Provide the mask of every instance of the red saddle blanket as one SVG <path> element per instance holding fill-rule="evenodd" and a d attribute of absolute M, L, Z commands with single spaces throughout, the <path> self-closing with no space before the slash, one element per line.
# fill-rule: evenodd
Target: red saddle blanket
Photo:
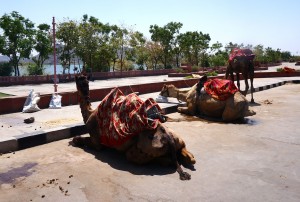
<path fill-rule="evenodd" d="M 243 56 L 243 57 L 246 56 L 249 60 L 253 60 L 255 58 L 255 54 L 253 54 L 253 52 L 249 49 L 241 49 L 235 48 L 235 50 L 234 48 L 229 56 L 229 60 L 230 62 L 234 60 L 235 58 Z"/>
<path fill-rule="evenodd" d="M 283 69 L 284 72 L 289 73 L 297 71 L 293 68 L 290 68 L 286 66 L 283 68 Z"/>
<path fill-rule="evenodd" d="M 123 144 L 128 140 L 142 131 L 150 129 L 155 129 L 160 119 L 155 119 L 150 125 L 148 122 L 147 111 L 154 106 L 160 111 L 162 110 L 157 103 L 151 98 L 144 101 L 140 99 L 137 95 L 133 93 L 126 96 L 117 88 L 114 88 L 102 101 L 99 105 L 97 114 L 98 116 L 98 122 L 100 129 L 101 133 L 100 140 L 101 144 L 105 145 L 109 147 L 119 146 Z"/>
<path fill-rule="evenodd" d="M 237 92 L 238 90 L 233 81 L 229 80 L 221 79 L 209 79 L 208 81 L 204 83 L 204 90 L 214 98 L 220 100 L 225 100 L 230 96 Z"/>

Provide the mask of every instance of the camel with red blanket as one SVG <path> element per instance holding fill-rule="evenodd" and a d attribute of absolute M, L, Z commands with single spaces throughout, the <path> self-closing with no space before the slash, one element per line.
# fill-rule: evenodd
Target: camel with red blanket
<path fill-rule="evenodd" d="M 249 109 L 249 104 L 245 96 L 240 93 L 237 88 L 232 81 L 223 79 L 208 79 L 206 75 L 200 78 L 199 82 L 192 87 L 188 92 L 184 91 L 181 91 L 173 85 L 164 85 L 160 93 L 161 96 L 170 97 L 174 97 L 187 103 L 187 107 L 178 107 L 178 112 L 189 115 L 202 115 L 208 117 L 217 118 L 227 122 L 238 120 L 243 118 L 247 116 L 251 116 L 255 114 L 255 112 Z M 200 90 L 204 87 L 204 91 Z"/>
<path fill-rule="evenodd" d="M 255 54 L 249 49 L 242 49 L 234 48 L 232 52 L 229 57 L 227 69 L 226 70 L 225 78 L 226 80 L 230 74 L 230 76 L 232 81 L 234 81 L 234 76 L 233 74 L 235 71 L 236 75 L 237 84 L 239 91 L 240 89 L 240 83 L 239 72 L 240 74 L 241 72 L 245 82 L 245 91 L 242 92 L 245 97 L 249 89 L 248 78 L 250 79 L 251 89 L 251 102 L 254 103 L 253 95 L 254 89 L 253 85 L 254 73 L 254 63 L 253 61 L 255 57 Z"/>
<path fill-rule="evenodd" d="M 126 154 L 127 159 L 132 162 L 139 164 L 144 164 L 153 161 L 158 161 L 164 164 L 174 164 L 181 180 L 190 180 L 190 175 L 182 170 L 180 164 L 195 164 L 195 157 L 186 148 L 185 142 L 174 132 L 162 123 L 166 121 L 158 105 L 153 99 L 149 99 L 142 101 L 137 95 L 133 93 L 126 96 L 117 88 L 113 89 L 102 101 L 95 110 L 92 109 L 89 94 L 89 83 L 86 76 L 81 75 L 75 77 L 79 97 L 80 107 L 84 122 L 90 136 L 88 137 L 82 137 L 80 136 L 74 137 L 72 142 L 77 146 L 86 146 L 94 149 L 99 150 L 105 147 L 113 148 Z"/>

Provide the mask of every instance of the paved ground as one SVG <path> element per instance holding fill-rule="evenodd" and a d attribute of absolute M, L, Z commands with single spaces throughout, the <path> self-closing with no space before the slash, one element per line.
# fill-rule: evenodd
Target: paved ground
<path fill-rule="evenodd" d="M 26 144 L 30 144 L 31 140 L 40 139 L 47 135 L 52 134 L 51 141 L 57 137 L 62 140 L 6 154 L 0 154 L 0 201 L 129 201 L 300 201 L 300 170 L 299 149 L 300 142 L 298 125 L 300 114 L 300 84 L 288 84 L 279 87 L 275 87 L 278 83 L 291 80 L 300 80 L 299 77 L 255 79 L 254 84 L 256 88 L 260 87 L 264 89 L 270 84 L 272 89 L 255 92 L 254 97 L 256 104 L 250 107 L 258 113 L 244 124 L 226 124 L 211 122 L 194 117 L 188 117 L 175 113 L 168 115 L 178 121 L 165 123 L 183 137 L 189 149 L 195 154 L 197 161 L 194 170 L 184 169 L 192 175 L 192 179 L 187 182 L 180 181 L 176 172 L 171 168 L 167 168 L 156 165 L 138 166 L 128 163 L 123 156 L 116 152 L 110 150 L 98 153 L 68 146 L 72 126 L 82 126 L 82 120 L 78 106 L 70 106 L 55 110 L 47 109 L 31 114 L 15 113 L 0 116 L 0 150 L 7 146 L 6 141 L 21 138 L 28 136 Z M 129 85 L 171 79 L 166 76 L 142 77 L 91 82 L 91 88 L 107 87 L 125 83 Z M 1 87 L 1 92 L 11 92 L 16 95 L 27 95 L 29 90 L 33 88 L 43 93 L 52 93 L 53 84 Z M 64 91 L 75 90 L 75 83 L 59 84 L 59 89 Z M 33 115 L 37 119 L 34 124 L 28 125 L 24 124 L 23 119 Z M 142 98 L 157 97 L 157 93 L 141 95 Z M 169 104 L 161 104 L 163 108 L 169 108 Z M 289 64 L 283 66 L 295 67 Z M 99 102 L 92 104 L 96 106 Z"/>
<path fill-rule="evenodd" d="M 5 153 L 9 151 L 13 151 L 41 144 L 50 142 L 54 140 L 58 140 L 72 136 L 74 132 L 80 133 L 84 127 L 80 110 L 78 105 L 66 106 L 59 109 L 43 109 L 40 111 L 32 113 L 20 113 L 22 112 L 0 115 L 0 153 Z M 287 81 L 297 80 L 300 81 L 300 77 L 282 77 L 278 78 L 259 78 L 255 79 L 254 84 L 256 91 L 260 91 L 265 89 L 274 87 L 279 84 L 282 84 Z M 155 79 L 170 79 L 166 76 L 161 76 L 157 77 L 140 77 L 128 79 L 123 79 L 121 83 L 124 85 L 130 85 L 131 83 L 154 82 Z M 176 99 L 170 99 L 171 103 L 161 103 L 160 105 L 164 110 L 175 111 L 178 103 Z M 107 80 L 105 81 L 98 81 L 97 85 L 91 82 L 94 87 L 97 86 L 100 88 L 104 85 L 111 87 L 118 82 Z M 39 87 L 40 92 L 44 92 L 50 89 L 49 88 L 50 84 L 45 84 L 40 86 L 26 85 L 26 88 L 35 87 Z M 159 92 L 152 93 L 139 95 L 142 99 L 155 98 L 158 96 Z M 11 87 L 5 87 L 1 88 L 1 91 L 10 89 L 10 92 L 21 92 L 18 87 L 13 86 Z M 25 124 L 23 120 L 30 117 L 34 117 L 36 121 L 32 124 Z M 75 88 L 74 82 L 70 83 L 64 84 L 65 90 Z M 100 103 L 98 102 L 93 102 L 93 109 Z M 244 90 L 244 82 L 241 82 L 241 89 Z M 250 100 L 250 94 L 246 97 Z M 177 80 L 183 78 L 176 78 Z"/>
<path fill-rule="evenodd" d="M 300 112 L 300 84 L 287 84 L 286 85 L 255 93 L 256 104 L 251 107 L 258 113 L 243 124 L 226 124 L 206 121 L 195 117 L 188 117 L 175 113 L 169 115 L 179 122 L 166 122 L 167 126 L 174 130 L 183 137 L 189 150 L 193 152 L 197 161 L 194 170 L 184 169 L 192 175 L 192 179 L 188 181 L 180 181 L 177 173 L 171 168 L 156 165 L 138 166 L 128 163 L 121 154 L 110 150 L 99 152 L 86 151 L 68 145 L 70 138 L 0 156 L 0 201 L 157 201 L 273 201 L 300 201 L 300 162 L 299 158 L 300 150 L 299 122 Z"/>

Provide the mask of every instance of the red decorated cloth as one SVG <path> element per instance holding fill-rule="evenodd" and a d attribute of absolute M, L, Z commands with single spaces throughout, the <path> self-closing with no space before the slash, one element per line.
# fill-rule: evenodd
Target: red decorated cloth
<path fill-rule="evenodd" d="M 244 57 L 246 56 L 249 60 L 253 60 L 255 58 L 255 54 L 253 54 L 253 52 L 249 49 L 241 49 L 235 48 L 235 50 L 234 48 L 229 56 L 229 62 L 233 61 L 235 58 L 243 56 L 241 57 Z"/>
<path fill-rule="evenodd" d="M 292 68 L 290 68 L 286 66 L 283 68 L 283 69 L 284 72 L 289 73 L 297 71 L 296 70 Z"/>
<path fill-rule="evenodd" d="M 145 101 L 141 100 L 137 95 L 133 93 L 126 96 L 117 88 L 114 88 L 101 102 L 98 107 L 98 121 L 101 132 L 100 143 L 109 147 L 119 146 L 123 144 L 128 140 L 142 131 L 149 129 L 156 129 L 159 119 L 154 120 L 151 125 L 148 123 L 147 116 L 147 110 L 154 106 L 160 111 L 162 110 L 155 101 L 151 97 Z"/>
<path fill-rule="evenodd" d="M 220 100 L 225 100 L 230 96 L 234 94 L 234 93 L 238 91 L 238 89 L 235 85 L 233 81 L 229 80 L 221 79 L 209 79 L 208 81 L 204 83 L 204 90 L 214 98 Z"/>

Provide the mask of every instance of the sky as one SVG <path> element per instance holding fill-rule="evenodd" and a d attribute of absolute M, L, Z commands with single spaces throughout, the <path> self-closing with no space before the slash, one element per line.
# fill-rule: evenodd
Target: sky
<path fill-rule="evenodd" d="M 224 46 L 230 42 L 241 44 L 261 45 L 265 48 L 269 47 L 283 51 L 289 51 L 294 55 L 300 55 L 300 0 L 251 0 L 247 1 L 241 0 L 152 0 L 148 1 L 140 0 L 49 0 L 0 0 L 0 16 L 16 11 L 24 17 L 32 21 L 36 26 L 42 23 L 52 24 L 52 17 L 55 17 L 56 22 L 63 22 L 69 20 L 81 21 L 83 14 L 96 17 L 100 22 L 133 28 L 133 30 L 142 32 L 149 40 L 151 36 L 149 32 L 150 25 L 157 25 L 162 27 L 170 22 L 180 22 L 184 25 L 180 30 L 180 34 L 189 31 L 200 31 L 205 34 L 209 34 L 211 38 L 211 43 L 220 42 Z"/>

